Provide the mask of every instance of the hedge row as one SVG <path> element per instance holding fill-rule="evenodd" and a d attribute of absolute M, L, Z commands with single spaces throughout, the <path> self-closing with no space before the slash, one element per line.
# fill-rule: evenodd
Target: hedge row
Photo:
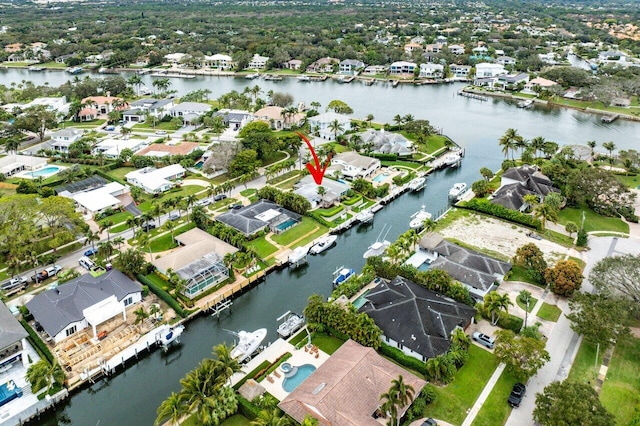
<path fill-rule="evenodd" d="M 326 218 L 327 217 L 331 217 L 343 211 L 344 209 L 345 208 L 341 205 L 339 205 L 327 211 L 323 210 L 317 210 L 316 212 L 321 216 Z"/>
<path fill-rule="evenodd" d="M 325 219 L 316 211 L 311 211 L 306 213 L 306 215 L 312 218 L 322 225 L 323 225 L 329 228 L 333 228 L 335 225 Z"/>
<path fill-rule="evenodd" d="M 27 332 L 29 334 L 28 339 L 29 341 L 34 347 L 41 357 L 45 358 L 52 365 L 54 361 L 54 358 L 46 344 L 43 342 L 39 336 L 25 320 L 21 319 L 20 322 Z"/>
<path fill-rule="evenodd" d="M 153 292 L 162 300 L 166 303 L 179 315 L 184 318 L 188 316 L 188 312 L 186 312 L 178 302 L 167 292 L 148 279 L 142 274 L 138 274 L 137 279 L 143 284 L 149 287 L 149 289 Z"/>
<path fill-rule="evenodd" d="M 424 375 L 428 374 L 426 367 L 426 363 L 421 361 L 414 357 L 408 355 L 404 353 L 398 349 L 382 342 L 379 348 L 379 353 L 395 361 L 399 364 L 408 368 L 412 370 L 417 371 Z"/>
<path fill-rule="evenodd" d="M 505 207 L 501 205 L 492 203 L 488 200 L 484 199 L 473 199 L 466 202 L 460 203 L 460 207 L 484 213 L 503 219 L 540 230 L 542 226 L 540 220 L 533 217 Z"/>
<path fill-rule="evenodd" d="M 397 161 L 398 159 L 398 155 L 396 154 L 387 154 L 369 153 L 368 156 L 370 156 L 374 158 L 376 158 L 382 161 Z"/>
<path fill-rule="evenodd" d="M 115 181 L 124 185 L 128 184 L 123 180 L 112 176 L 101 170 L 96 169 L 94 173 L 108 180 L 109 181 Z"/>
<path fill-rule="evenodd" d="M 266 360 L 261 363 L 254 369 L 248 373 L 239 381 L 232 387 L 236 390 L 237 390 L 248 380 L 255 377 L 259 372 L 267 368 L 268 368 L 271 363 L 267 360 Z"/>
<path fill-rule="evenodd" d="M 238 408 L 238 412 L 247 418 L 251 420 L 255 420 L 259 416 L 261 409 L 255 405 L 245 398 L 238 394 L 237 393 Z"/>

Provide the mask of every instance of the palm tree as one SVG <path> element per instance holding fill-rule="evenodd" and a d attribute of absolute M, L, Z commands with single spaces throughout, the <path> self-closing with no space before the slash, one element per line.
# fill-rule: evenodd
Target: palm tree
<path fill-rule="evenodd" d="M 85 244 L 91 244 L 92 250 L 95 251 L 95 242 L 99 241 L 100 239 L 99 232 L 94 232 L 89 229 L 85 234 Z"/>
<path fill-rule="evenodd" d="M 511 151 L 513 161 L 513 151 L 517 148 L 519 143 L 523 138 L 517 134 L 517 130 L 512 128 L 508 128 L 505 133 L 499 140 L 499 145 L 502 146 L 502 151 L 505 155 L 506 158 L 508 158 L 509 151 Z"/>
<path fill-rule="evenodd" d="M 587 142 L 587 145 L 590 149 L 590 154 L 592 160 L 594 156 L 594 151 L 597 144 L 596 141 L 592 140 Z"/>
<path fill-rule="evenodd" d="M 139 88 L 142 84 L 142 80 L 140 76 L 137 74 L 132 75 L 127 81 L 128 84 L 132 86 L 136 87 L 136 96 L 139 96 Z"/>
<path fill-rule="evenodd" d="M 136 324 L 142 323 L 145 319 L 149 317 L 149 314 L 143 309 L 145 308 L 141 306 L 133 312 L 136 317 L 134 324 L 138 325 Z"/>
<path fill-rule="evenodd" d="M 365 119 L 365 122 L 367 122 L 368 126 L 371 126 L 371 123 L 374 118 L 374 115 L 372 114 L 368 114 Z"/>
<path fill-rule="evenodd" d="M 259 412 L 258 416 L 255 420 L 251 421 L 250 425 L 255 426 L 289 426 L 292 424 L 289 420 L 278 407 L 276 407 L 269 409 L 264 409 Z"/>
<path fill-rule="evenodd" d="M 42 359 L 29 367 L 26 374 L 26 378 L 32 386 L 32 392 L 36 393 L 45 387 L 47 392 L 55 385 L 61 385 L 64 381 L 66 379 L 65 374 L 62 368 L 58 363 L 55 357 L 51 365 L 47 360 Z"/>
<path fill-rule="evenodd" d="M 167 220 L 163 226 L 164 226 L 164 228 L 170 232 L 172 240 L 172 243 L 175 244 L 174 233 L 175 227 L 176 227 L 175 223 L 171 220 Z"/>
<path fill-rule="evenodd" d="M 423 230 L 427 233 L 434 231 L 437 225 L 437 222 L 431 218 L 426 218 L 423 222 Z"/>
<path fill-rule="evenodd" d="M 120 236 L 117 237 L 116 236 L 112 242 L 119 250 L 125 241 L 124 237 Z"/>
<path fill-rule="evenodd" d="M 534 211 L 534 217 L 540 220 L 543 231 L 546 227 L 547 221 L 550 221 L 554 223 L 558 223 L 559 217 L 558 210 L 551 203 L 544 202 L 537 205 Z"/>
<path fill-rule="evenodd" d="M 105 231 L 107 232 L 108 240 L 109 242 L 110 240 L 110 229 L 112 225 L 113 227 L 113 221 L 109 220 L 104 220 L 106 221 L 102 221 L 99 225 L 99 232 L 101 233 Z"/>
<path fill-rule="evenodd" d="M 395 422 L 399 426 L 400 419 L 398 415 L 398 411 L 412 402 L 414 397 L 415 391 L 413 387 L 405 383 L 401 374 L 398 378 L 391 381 L 391 386 L 386 394 L 382 394 L 381 398 L 386 400 L 384 405 L 388 404 L 386 408 L 388 409 L 391 404 L 395 403 L 395 410 L 391 411 L 392 415 L 392 423 Z M 395 417 L 393 414 L 395 411 Z"/>
<path fill-rule="evenodd" d="M 329 129 L 333 132 L 334 136 L 334 141 L 337 137 L 337 134 L 345 129 L 344 128 L 344 127 L 337 118 L 330 123 L 329 124 Z"/>
<path fill-rule="evenodd" d="M 502 295 L 495 291 L 493 291 L 485 296 L 484 304 L 486 309 L 490 312 L 491 316 L 491 322 L 494 327 L 497 323 L 499 318 L 499 313 L 503 310 L 508 314 L 508 309 L 510 305 L 513 305 L 507 293 Z"/>
<path fill-rule="evenodd" d="M 131 128 L 125 127 L 126 126 L 121 126 L 120 132 L 126 140 L 128 140 L 129 136 L 132 132 Z"/>
<path fill-rule="evenodd" d="M 149 234 L 139 230 L 137 238 L 139 243 L 139 244 L 142 248 L 147 247 L 151 260 L 152 262 L 153 260 L 153 256 L 150 245 L 150 238 Z"/>
<path fill-rule="evenodd" d="M 217 370 L 222 383 L 227 383 L 234 374 L 240 371 L 242 367 L 238 361 L 231 354 L 231 348 L 222 343 L 213 347 L 213 355 L 215 356 L 216 364 L 216 370 Z"/>
<path fill-rule="evenodd" d="M 172 392 L 170 396 L 157 408 L 157 417 L 154 424 L 157 426 L 163 424 L 167 417 L 170 425 L 178 426 L 182 417 L 188 413 L 183 394 Z"/>
<path fill-rule="evenodd" d="M 399 126 L 401 125 L 403 121 L 403 117 L 400 115 L 398 114 L 393 117 L 394 124 L 395 123 Z"/>
<path fill-rule="evenodd" d="M 602 145 L 609 153 L 609 160 L 610 164 L 613 164 L 613 158 L 612 153 L 616 148 L 616 146 L 614 142 L 612 141 L 608 141 L 610 142 L 606 142 Z"/>

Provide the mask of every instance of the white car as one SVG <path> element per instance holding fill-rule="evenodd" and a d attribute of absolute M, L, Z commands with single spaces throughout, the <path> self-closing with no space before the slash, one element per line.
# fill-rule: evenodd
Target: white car
<path fill-rule="evenodd" d="M 207 206 L 211 204 L 211 200 L 208 196 L 207 198 L 204 198 L 196 202 L 195 204 L 199 206 Z"/>
<path fill-rule="evenodd" d="M 494 349 L 493 348 L 495 344 L 495 339 L 489 336 L 479 332 L 474 332 L 472 335 L 473 340 L 490 349 Z"/>
<path fill-rule="evenodd" d="M 167 131 L 162 130 L 159 130 L 155 131 L 155 134 L 158 135 L 166 135 L 167 133 Z"/>

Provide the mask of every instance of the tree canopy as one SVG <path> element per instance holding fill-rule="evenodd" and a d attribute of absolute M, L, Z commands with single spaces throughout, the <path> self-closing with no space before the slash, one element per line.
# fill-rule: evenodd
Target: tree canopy
<path fill-rule="evenodd" d="M 600 291 L 616 294 L 621 294 L 638 303 L 640 302 L 640 255 L 634 255 L 629 254 L 622 256 L 617 256 L 607 257 L 598 262 L 591 271 L 589 277 L 590 282 Z"/>
<path fill-rule="evenodd" d="M 519 379 L 525 381 L 534 375 L 544 364 L 550 360 L 550 355 L 546 350 L 544 341 L 535 338 L 517 335 L 511 330 L 501 330 L 497 332 L 497 336 L 494 354 L 502 362 L 506 364 L 508 370 L 514 374 Z"/>
<path fill-rule="evenodd" d="M 607 426 L 615 424 L 615 418 L 602 405 L 595 390 L 589 385 L 565 380 L 561 382 L 553 382 L 545 388 L 543 392 L 536 395 L 536 404 L 533 414 L 534 420 L 545 426 L 572 426 L 576 425 Z"/>

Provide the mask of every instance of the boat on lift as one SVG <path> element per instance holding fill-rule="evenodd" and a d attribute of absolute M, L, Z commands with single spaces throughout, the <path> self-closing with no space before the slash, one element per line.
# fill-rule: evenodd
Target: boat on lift
<path fill-rule="evenodd" d="M 459 182 L 461 183 L 455 183 L 451 189 L 450 190 L 448 196 L 452 199 L 459 199 L 461 195 L 465 193 L 467 189 L 467 184 L 463 182 Z"/>
<path fill-rule="evenodd" d="M 179 339 L 184 330 L 184 325 L 177 325 L 179 326 L 171 327 L 167 326 L 158 331 L 156 335 L 157 342 L 162 346 L 165 351 L 173 342 L 179 343 Z"/>
<path fill-rule="evenodd" d="M 236 359 L 238 362 L 242 362 L 251 358 L 251 356 L 259 350 L 260 345 L 267 335 L 267 328 L 262 328 L 252 332 L 248 332 L 243 330 L 236 333 L 232 331 L 226 330 L 238 338 L 238 342 L 233 348 L 230 353 L 231 357 Z"/>
<path fill-rule="evenodd" d="M 374 214 L 370 209 L 366 209 L 357 214 L 355 218 L 357 221 L 364 224 L 369 223 L 373 220 L 374 216 Z"/>
<path fill-rule="evenodd" d="M 375 242 L 368 247 L 367 251 L 363 254 L 363 258 L 367 259 L 366 258 L 374 256 L 382 256 L 386 249 L 392 244 L 386 238 L 392 226 L 387 227 L 386 223 Z"/>
<path fill-rule="evenodd" d="M 293 250 L 293 251 L 288 257 L 288 261 L 290 265 L 294 266 L 298 266 L 301 264 L 306 263 L 306 257 L 308 253 L 309 249 L 305 246 L 301 246 Z"/>
<path fill-rule="evenodd" d="M 421 176 L 422 177 L 417 177 L 411 181 L 409 183 L 409 188 L 413 191 L 419 191 L 425 187 L 426 182 L 426 178 Z"/>
<path fill-rule="evenodd" d="M 432 214 L 425 210 L 424 204 L 419 211 L 415 213 L 411 216 L 410 224 L 409 225 L 411 229 L 418 230 L 423 229 L 425 220 L 432 218 Z"/>
<path fill-rule="evenodd" d="M 283 338 L 287 338 L 297 331 L 303 326 L 305 321 L 303 316 L 293 312 L 288 311 L 279 318 L 278 317 L 278 321 L 285 320 L 278 326 L 277 330 L 278 334 Z"/>
<path fill-rule="evenodd" d="M 309 249 L 309 254 L 315 255 L 320 253 L 328 249 L 334 245 L 337 240 L 337 235 L 326 235 L 318 240 L 318 242 Z"/>
<path fill-rule="evenodd" d="M 333 286 L 334 288 L 347 281 L 352 278 L 355 274 L 355 270 L 350 268 L 345 268 L 344 266 L 337 269 L 333 274 L 334 277 L 333 282 Z"/>

